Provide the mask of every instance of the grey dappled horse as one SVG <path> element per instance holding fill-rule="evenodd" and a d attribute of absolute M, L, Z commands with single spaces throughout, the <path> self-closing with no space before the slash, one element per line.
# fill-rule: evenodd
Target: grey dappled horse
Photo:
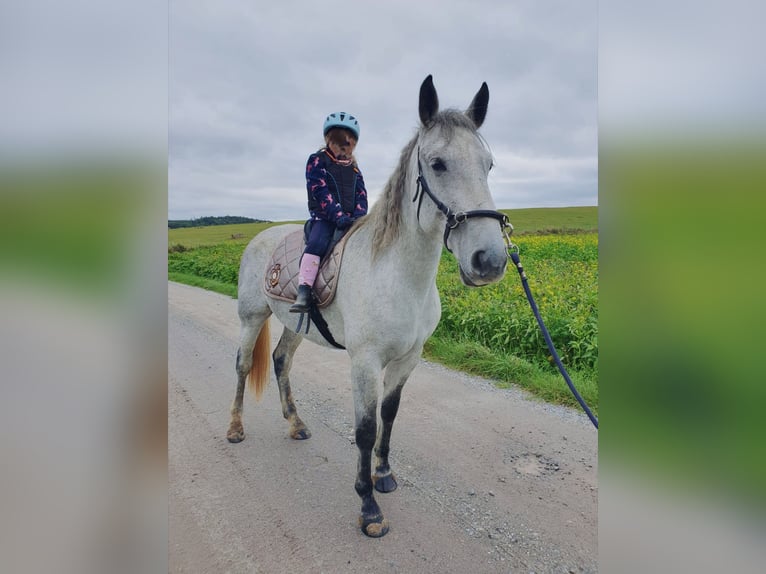
<path fill-rule="evenodd" d="M 368 215 L 356 222 L 349 232 L 335 298 L 322 312 L 336 341 L 345 347 L 350 357 L 355 411 L 355 434 L 359 455 L 355 488 L 362 501 L 360 525 L 364 535 L 382 537 L 389 529 L 372 491 L 389 492 L 398 487 L 388 461 L 390 437 L 403 386 L 420 359 L 423 346 L 436 327 L 441 315 L 440 300 L 435 281 L 443 242 L 458 260 L 461 279 L 468 286 L 482 286 L 502 279 L 508 262 L 504 233 L 508 219 L 496 211 L 486 182 L 493 158 L 477 131 L 486 116 L 489 92 L 485 82 L 465 113 L 455 110 L 439 111 L 438 98 L 430 75 L 421 85 L 419 104 L 420 125 L 416 136 L 403 148 L 398 165 Z M 286 326 L 272 356 L 284 415 L 288 422 L 292 439 L 308 439 L 311 433 L 297 414 L 288 377 L 295 351 L 304 337 L 324 347 L 330 346 L 315 327 L 307 334 L 295 334 L 296 315 L 289 313 L 290 304 L 267 297 L 264 292 L 264 276 L 271 255 L 278 243 L 301 226 L 283 225 L 264 230 L 251 241 L 242 255 L 238 292 L 238 308 L 241 324 L 240 345 L 236 366 L 238 382 L 227 439 L 237 443 L 245 438 L 241 417 L 246 378 L 258 399 L 269 380 L 269 318 L 272 313 Z M 379 379 L 384 378 L 379 425 L 377 415 Z M 374 473 L 370 465 L 373 447 L 376 457 Z"/>

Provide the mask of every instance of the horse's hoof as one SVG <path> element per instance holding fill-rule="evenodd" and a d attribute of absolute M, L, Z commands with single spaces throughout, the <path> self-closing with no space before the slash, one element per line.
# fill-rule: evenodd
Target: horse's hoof
<path fill-rule="evenodd" d="M 230 430 L 227 434 L 227 440 L 231 443 L 238 443 L 244 440 L 245 436 L 243 431 L 232 431 Z"/>
<path fill-rule="evenodd" d="M 381 493 L 388 493 L 396 490 L 398 485 L 393 473 L 388 474 L 383 476 L 377 476 L 373 475 L 372 479 L 373 481 L 375 490 Z"/>
<path fill-rule="evenodd" d="M 360 528 L 365 535 L 372 538 L 378 538 L 384 536 L 389 530 L 388 521 L 380 515 L 376 516 L 377 517 L 367 519 L 362 516 L 359 519 Z"/>
<path fill-rule="evenodd" d="M 244 440 L 245 436 L 243 426 L 241 422 L 236 421 L 232 422 L 227 432 L 227 440 L 232 443 L 238 443 Z"/>
<path fill-rule="evenodd" d="M 290 435 L 292 439 L 297 440 L 305 440 L 311 438 L 311 431 L 307 428 L 302 428 L 291 431 Z"/>

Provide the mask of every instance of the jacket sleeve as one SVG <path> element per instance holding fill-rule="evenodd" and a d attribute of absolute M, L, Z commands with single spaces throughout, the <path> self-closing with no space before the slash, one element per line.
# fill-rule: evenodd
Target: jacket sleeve
<path fill-rule="evenodd" d="M 367 214 L 368 208 L 368 201 L 366 188 L 361 171 L 359 171 L 356 182 L 355 197 L 355 207 L 353 215 L 354 218 L 360 217 Z"/>
<path fill-rule="evenodd" d="M 343 213 L 341 206 L 328 187 L 326 182 L 327 174 L 320 160 L 320 155 L 315 153 L 309 157 L 306 168 L 307 191 L 314 200 L 315 204 L 315 208 L 311 212 L 312 217 L 330 221 L 334 223 Z"/>

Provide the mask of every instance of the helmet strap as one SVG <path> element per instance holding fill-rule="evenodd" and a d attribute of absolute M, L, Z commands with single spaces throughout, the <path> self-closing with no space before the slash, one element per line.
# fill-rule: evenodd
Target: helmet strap
<path fill-rule="evenodd" d="M 353 158 L 348 159 L 344 160 L 337 158 L 332 152 L 329 145 L 324 149 L 333 162 L 343 166 L 352 165 L 353 161 Z"/>

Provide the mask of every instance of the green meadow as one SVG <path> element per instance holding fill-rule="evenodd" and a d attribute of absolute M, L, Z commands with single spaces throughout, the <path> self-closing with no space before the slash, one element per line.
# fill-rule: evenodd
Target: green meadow
<path fill-rule="evenodd" d="M 518 385 L 550 403 L 577 405 L 554 365 L 524 294 L 518 274 L 511 266 L 504 279 L 496 284 L 478 289 L 467 288 L 460 282 L 454 257 L 444 250 L 437 278 L 442 304 L 442 318 L 436 331 L 426 344 L 426 358 L 466 372 L 490 378 L 500 387 Z M 571 207 L 504 210 L 514 225 L 514 242 L 520 247 L 520 256 L 530 281 L 531 288 L 556 348 L 578 389 L 595 413 L 598 408 L 598 207 Z M 168 269 L 169 279 L 213 290 L 236 297 L 239 260 L 246 244 L 264 228 L 288 222 L 229 225 L 168 230 Z"/>
<path fill-rule="evenodd" d="M 514 234 L 541 233 L 561 234 L 569 232 L 598 231 L 598 213 L 596 207 L 569 207 L 567 208 L 535 208 L 511 210 L 500 210 L 509 215 L 515 229 Z M 172 248 L 175 244 L 190 248 L 223 243 L 247 243 L 253 237 L 268 227 L 289 223 L 303 223 L 303 220 L 262 223 L 253 223 L 173 229 L 168 229 L 168 245 Z"/>
<path fill-rule="evenodd" d="M 300 223 L 296 222 L 268 222 L 221 225 L 172 229 L 168 229 L 168 244 L 171 249 L 175 246 L 180 246 L 187 249 L 226 243 L 241 244 L 246 245 L 252 238 L 265 229 L 277 225 L 288 223 Z"/>

